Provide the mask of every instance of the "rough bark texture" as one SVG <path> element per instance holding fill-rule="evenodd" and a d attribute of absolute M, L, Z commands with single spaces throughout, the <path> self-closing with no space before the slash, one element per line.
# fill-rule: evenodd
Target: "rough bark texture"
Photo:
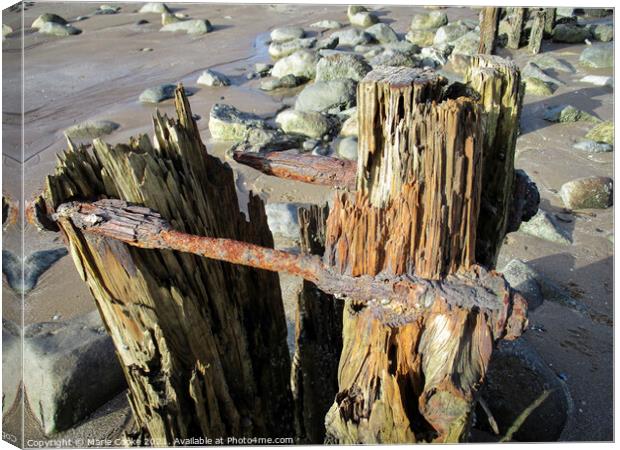
<path fill-rule="evenodd" d="M 544 8 L 545 15 L 544 36 L 549 38 L 552 34 L 555 24 L 556 16 L 556 8 Z"/>
<path fill-rule="evenodd" d="M 478 105 L 466 98 L 448 99 L 436 105 L 427 101 L 441 98 L 445 79 L 431 72 L 418 70 L 385 68 L 373 71 L 361 82 L 358 89 L 359 151 L 357 182 L 358 189 L 354 197 L 344 194 L 337 196 L 328 220 L 325 258 L 328 265 L 333 266 L 342 273 L 353 276 L 387 273 L 394 275 L 415 274 L 423 278 L 436 279 L 473 264 L 481 177 L 481 124 Z"/>
<path fill-rule="evenodd" d="M 528 49 L 529 53 L 533 54 L 537 54 L 541 51 L 542 42 L 545 26 L 545 11 L 538 9 L 530 9 L 530 17 L 532 20 L 531 30 L 528 42 Z"/>
<path fill-rule="evenodd" d="M 340 443 L 457 442 L 467 438 L 476 391 L 483 381 L 495 339 L 517 337 L 525 325 L 525 304 L 503 283 L 497 284 L 493 274 L 474 264 L 484 144 L 481 109 L 476 100 L 464 97 L 452 99 L 444 88 L 445 80 L 431 72 L 402 68 L 379 68 L 368 74 L 358 87 L 359 152 L 356 195 L 338 194 L 328 219 L 324 261 L 345 276 L 374 276 L 389 283 L 396 278 L 416 280 L 420 285 L 434 286 L 415 298 L 425 298 L 418 308 L 395 301 L 395 296 L 377 297 L 376 303 L 360 303 L 353 295 L 347 301 L 344 313 L 343 348 L 339 369 L 339 391 L 326 419 L 327 441 Z"/>
<path fill-rule="evenodd" d="M 479 54 L 494 54 L 495 50 L 500 16 L 500 8 L 492 7 L 483 7 L 480 13 L 480 37 Z"/>
<path fill-rule="evenodd" d="M 514 63 L 498 57 L 481 55 L 473 57 L 470 69 L 466 75 L 467 83 L 480 94 L 480 103 L 485 114 L 484 135 L 483 166 L 481 207 L 478 222 L 476 250 L 476 262 L 494 269 L 500 248 L 508 228 L 509 215 L 514 201 L 514 183 L 515 177 L 514 160 L 524 89 L 519 70 Z"/>
<path fill-rule="evenodd" d="M 512 49 L 518 49 L 520 45 L 522 32 L 524 23 L 524 17 L 526 8 L 514 7 L 508 19 L 510 25 L 506 47 Z"/>
<path fill-rule="evenodd" d="M 286 326 L 278 279 L 275 274 L 168 250 L 152 250 L 133 247 L 114 239 L 82 232 L 72 221 L 63 219 L 58 222 L 80 275 L 90 288 L 123 366 L 130 389 L 130 401 L 137 423 L 159 445 L 181 444 L 176 440 L 196 437 L 257 436 L 292 437 L 292 399 L 289 386 L 290 360 L 286 344 Z M 51 212 L 68 200 L 117 198 L 155 209 L 177 230 L 220 238 L 233 238 L 268 247 L 274 246 L 262 202 L 258 197 L 250 196 L 247 218 L 239 211 L 232 170 L 206 153 L 183 91 L 180 87 L 176 94 L 177 121 L 158 115 L 154 120 L 156 146 L 144 135 L 126 145 L 110 146 L 99 140 L 94 141 L 92 152 L 84 148 L 70 148 L 61 158 L 55 174 L 48 177 L 45 198 Z"/>
<path fill-rule="evenodd" d="M 320 290 L 314 283 L 304 280 L 302 289 L 298 297 L 296 316 L 296 350 L 293 358 L 292 377 L 292 387 L 296 411 L 296 433 L 299 444 L 322 444 L 325 438 L 325 417 L 338 391 L 337 371 L 342 347 L 342 318 L 344 301 Z M 301 231 L 301 252 L 317 255 L 324 254 L 325 226 L 329 209 L 325 207 L 312 206 L 308 208 L 300 208 L 298 212 Z"/>

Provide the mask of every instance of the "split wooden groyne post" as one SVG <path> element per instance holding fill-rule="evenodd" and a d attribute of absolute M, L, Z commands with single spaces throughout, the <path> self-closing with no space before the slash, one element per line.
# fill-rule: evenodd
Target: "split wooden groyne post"
<path fill-rule="evenodd" d="M 206 154 L 181 88 L 176 95 L 178 121 L 156 117 L 157 148 L 143 137 L 127 146 L 110 147 L 96 140 L 93 157 L 83 149 L 70 149 L 48 184 L 44 209 L 65 235 L 78 269 L 92 290 L 130 381 L 132 406 L 142 428 L 168 444 L 174 437 L 205 435 L 288 435 L 294 422 L 300 441 L 350 443 L 457 442 L 467 440 L 475 401 L 496 341 L 518 337 L 526 325 L 526 302 L 492 268 L 505 233 L 530 217 L 537 203 L 530 184 L 514 172 L 514 153 L 523 88 L 517 67 L 497 57 L 476 56 L 465 85 L 448 85 L 447 80 L 431 70 L 385 67 L 372 70 L 358 86 L 359 157 L 356 168 L 339 164 L 332 158 L 312 160 L 307 168 L 291 153 L 276 159 L 273 153 L 248 155 L 236 151 L 235 159 L 275 176 L 346 187 L 336 195 L 331 211 L 315 207 L 300 213 L 304 230 L 302 255 L 273 249 L 261 202 L 251 195 L 248 224 L 239 211 L 230 169 Z M 282 305 L 276 279 L 264 270 L 290 272 L 307 280 L 299 300 L 297 346 L 293 367 L 294 408 L 287 382 L 290 368 L 286 352 Z M 318 358 L 326 371 L 311 366 Z"/>
<path fill-rule="evenodd" d="M 178 120 L 158 115 L 154 120 L 155 144 L 145 134 L 127 144 L 111 146 L 97 139 L 92 150 L 72 147 L 61 156 L 55 174 L 47 178 L 43 202 L 35 202 L 35 209 L 54 216 L 80 275 L 90 288 L 105 325 L 112 338 L 129 386 L 129 398 L 136 422 L 143 435 L 156 445 L 179 445 L 184 439 L 208 437 L 291 437 L 293 433 L 292 397 L 289 386 L 290 359 L 286 342 L 286 325 L 278 278 L 274 273 L 204 258 L 185 252 L 139 248 L 122 242 L 123 230 L 135 237 L 141 233 L 127 228 L 131 223 L 142 220 L 140 230 L 147 230 L 149 208 L 158 211 L 176 231 L 219 238 L 237 239 L 260 246 L 274 247 L 261 199 L 251 194 L 246 217 L 239 209 L 232 170 L 206 152 L 182 88 L 177 88 L 175 101 Z M 99 210 L 105 212 L 111 232 L 107 234 L 88 233 L 82 225 L 98 225 L 92 201 L 104 201 Z M 59 213 L 69 210 L 61 205 L 75 200 L 83 201 L 90 210 L 83 221 L 73 221 Z M 124 210 L 119 206 L 127 203 L 141 205 Z"/>

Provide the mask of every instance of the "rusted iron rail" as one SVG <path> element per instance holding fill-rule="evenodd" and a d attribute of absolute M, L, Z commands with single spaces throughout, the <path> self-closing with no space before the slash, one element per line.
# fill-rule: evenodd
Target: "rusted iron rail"
<path fill-rule="evenodd" d="M 421 313 L 431 308 L 438 297 L 453 306 L 470 306 L 474 304 L 495 311 L 498 329 L 505 327 L 516 337 L 520 334 L 526 322 L 525 314 L 526 304 L 521 296 L 510 289 L 501 275 L 477 265 L 473 266 L 465 273 L 451 275 L 440 281 L 432 281 L 410 276 L 389 277 L 380 275 L 376 277 L 366 276 L 353 277 L 334 272 L 317 256 L 304 254 L 299 255 L 230 239 L 214 238 L 183 233 L 172 229 L 169 223 L 157 213 L 148 208 L 129 204 L 123 200 L 106 199 L 91 203 L 72 202 L 60 205 L 52 216 L 55 221 L 71 220 L 72 225 L 89 234 L 118 240 L 132 246 L 147 249 L 173 250 L 190 253 L 209 258 L 271 271 L 284 272 L 299 276 L 316 284 L 320 289 L 337 297 L 353 298 L 355 302 L 376 308 L 380 314 L 392 313 L 413 320 Z M 498 299 L 498 293 L 502 293 L 507 297 Z"/>
<path fill-rule="evenodd" d="M 300 154 L 295 151 L 276 151 L 264 153 L 249 152 L 237 150 L 232 153 L 234 160 L 241 164 L 247 165 L 265 174 L 281 178 L 290 179 L 307 183 L 331 186 L 337 188 L 353 190 L 355 188 L 356 162 L 323 156 Z"/>

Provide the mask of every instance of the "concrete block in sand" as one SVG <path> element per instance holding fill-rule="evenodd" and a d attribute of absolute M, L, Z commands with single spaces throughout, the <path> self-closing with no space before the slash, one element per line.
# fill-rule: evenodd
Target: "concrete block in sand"
<path fill-rule="evenodd" d="M 608 177 L 593 176 L 576 179 L 563 184 L 560 190 L 560 195 L 567 208 L 575 209 L 596 208 L 600 209 L 610 207 L 613 203 L 613 180 Z"/>
<path fill-rule="evenodd" d="M 93 312 L 66 322 L 49 322 L 34 324 L 27 327 L 24 333 L 24 389 L 32 411 L 46 434 L 66 430 L 86 417 L 121 391 L 126 388 L 126 382 L 111 339 L 103 327 L 98 311 Z"/>
<path fill-rule="evenodd" d="M 9 412 L 14 405 L 20 393 L 20 388 L 22 384 L 22 348 L 20 334 L 21 334 L 18 325 L 10 321 L 3 319 L 2 322 L 2 411 L 3 415 Z"/>

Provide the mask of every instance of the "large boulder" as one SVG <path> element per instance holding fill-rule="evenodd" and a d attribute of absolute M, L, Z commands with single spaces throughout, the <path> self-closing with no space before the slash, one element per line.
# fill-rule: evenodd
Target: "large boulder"
<path fill-rule="evenodd" d="M 415 68 L 420 66 L 421 60 L 419 57 L 411 52 L 394 49 L 388 49 L 383 52 L 371 58 L 369 62 L 372 67 L 385 66 L 402 66 Z"/>
<path fill-rule="evenodd" d="M 557 223 L 552 216 L 542 210 L 538 210 L 538 212 L 529 220 L 520 225 L 519 231 L 548 241 L 566 245 L 571 243 L 570 237 Z"/>
<path fill-rule="evenodd" d="M 509 283 L 511 287 L 518 291 L 527 300 L 529 309 L 534 309 L 540 306 L 543 302 L 543 296 L 541 287 L 538 281 L 541 275 L 520 259 L 512 259 L 501 271 L 504 277 Z"/>
<path fill-rule="evenodd" d="M 64 18 L 58 15 L 50 13 L 44 13 L 36 18 L 31 25 L 31 27 L 37 29 L 41 28 L 44 24 L 49 23 L 55 23 L 61 25 L 67 25 L 68 23 Z"/>
<path fill-rule="evenodd" d="M 357 137 L 348 137 L 341 140 L 338 145 L 338 156 L 343 159 L 351 160 L 356 161 L 358 157 L 358 141 Z"/>
<path fill-rule="evenodd" d="M 555 85 L 566 85 L 563 81 L 548 74 L 544 71 L 535 63 L 530 61 L 526 65 L 523 69 L 521 73 L 524 78 L 536 78 L 542 81 L 547 83 L 551 83 Z"/>
<path fill-rule="evenodd" d="M 570 64 L 562 60 L 556 58 L 549 54 L 541 54 L 536 57 L 532 60 L 540 69 L 545 70 L 552 69 L 558 72 L 571 73 L 575 73 L 575 68 Z"/>
<path fill-rule="evenodd" d="M 606 177 L 593 176 L 573 180 L 563 184 L 560 190 L 560 195 L 566 207 L 572 209 L 596 208 L 600 209 L 610 207 L 613 203 L 613 179 Z"/>
<path fill-rule="evenodd" d="M 327 112 L 334 113 L 348 109 L 356 104 L 356 83 L 352 80 L 332 80 L 328 81 L 320 81 L 306 86 L 299 95 L 295 104 L 295 110 L 308 111 Z"/>
<path fill-rule="evenodd" d="M 559 24 L 554 27 L 552 34 L 552 39 L 554 42 L 569 43 L 583 43 L 587 39 L 591 37 L 590 31 L 586 28 L 573 24 Z"/>
<path fill-rule="evenodd" d="M 378 23 L 371 26 L 366 29 L 365 32 L 372 36 L 374 40 L 381 44 L 393 43 L 399 41 L 398 37 L 395 31 L 389 26 L 383 23 Z"/>
<path fill-rule="evenodd" d="M 306 35 L 303 29 L 299 27 L 288 26 L 286 27 L 280 27 L 273 29 L 270 35 L 272 42 L 283 42 L 302 38 Z"/>
<path fill-rule="evenodd" d="M 474 55 L 479 54 L 480 36 L 479 32 L 470 31 L 453 42 L 453 53 L 459 54 Z"/>
<path fill-rule="evenodd" d="M 64 134 L 71 139 L 76 140 L 91 140 L 102 136 L 111 134 L 114 131 L 119 128 L 120 124 L 107 120 L 96 120 L 92 121 L 88 121 L 77 124 L 65 129 Z"/>
<path fill-rule="evenodd" d="M 24 331 L 24 385 L 31 410 L 46 434 L 66 430 L 86 417 L 127 387 L 123 372 L 118 361 L 112 340 L 105 330 L 98 311 L 93 312 L 66 322 L 49 322 L 30 325 Z"/>
<path fill-rule="evenodd" d="M 614 33 L 612 24 L 595 24 L 590 27 L 590 31 L 593 38 L 598 41 L 603 42 L 609 42 L 613 40 L 613 35 Z"/>
<path fill-rule="evenodd" d="M 315 51 L 301 50 L 292 54 L 277 61 L 274 65 L 271 71 L 271 75 L 278 78 L 281 78 L 287 75 L 294 75 L 298 77 L 303 77 L 307 79 L 313 79 L 316 74 L 316 68 L 319 58 Z"/>
<path fill-rule="evenodd" d="M 614 126 L 613 122 L 609 121 L 605 121 L 596 126 L 587 133 L 585 137 L 587 139 L 593 140 L 593 141 L 606 143 L 612 145 L 614 144 Z"/>
<path fill-rule="evenodd" d="M 230 86 L 230 80 L 224 75 L 218 72 L 209 69 L 204 71 L 203 71 L 197 81 L 197 84 L 202 85 L 214 87 Z"/>
<path fill-rule="evenodd" d="M 269 46 L 268 51 L 271 57 L 275 59 L 281 58 L 292 54 L 300 50 L 304 49 L 308 49 L 314 46 L 317 42 L 317 38 L 305 38 L 301 39 L 295 39 L 282 42 L 272 42 Z"/>
<path fill-rule="evenodd" d="M 550 122 L 557 122 L 561 123 L 583 121 L 593 123 L 598 123 L 602 121 L 594 116 L 584 111 L 578 109 L 570 105 L 557 105 L 548 107 L 543 113 L 543 119 Z"/>
<path fill-rule="evenodd" d="M 469 32 L 470 28 L 460 21 L 447 24 L 437 29 L 434 39 L 434 45 L 437 46 L 452 43 Z"/>
<path fill-rule="evenodd" d="M 337 53 L 321 58 L 316 66 L 316 81 L 325 81 L 343 79 L 351 79 L 357 81 L 363 79 L 366 74 L 372 70 L 371 66 L 366 62 L 364 58 L 357 54 L 341 53 Z"/>
<path fill-rule="evenodd" d="M 309 26 L 313 28 L 330 29 L 337 29 L 342 28 L 342 24 L 340 22 L 333 20 L 326 19 L 310 24 Z"/>
<path fill-rule="evenodd" d="M 344 46 L 354 47 L 358 45 L 365 45 L 371 43 L 373 39 L 369 34 L 364 31 L 354 28 L 333 32 L 331 36 L 339 38 L 339 45 Z"/>
<path fill-rule="evenodd" d="M 214 139 L 226 141 L 241 141 L 247 138 L 248 132 L 252 129 L 264 129 L 269 128 L 263 119 L 251 113 L 243 112 L 230 105 L 222 104 L 215 104 L 210 111 L 209 128 L 211 135 Z"/>
<path fill-rule="evenodd" d="M 349 14 L 348 17 L 351 24 L 358 27 L 365 28 L 369 27 L 379 22 L 378 18 L 370 12 L 366 11 L 362 11 L 353 14 Z"/>
<path fill-rule="evenodd" d="M 613 151 L 613 145 L 605 143 L 592 140 L 582 140 L 573 145 L 573 148 L 584 152 L 591 153 L 607 153 Z"/>
<path fill-rule="evenodd" d="M 313 138 L 322 138 L 323 136 L 331 134 L 333 126 L 333 121 L 323 114 L 313 111 L 301 111 L 292 109 L 288 109 L 278 114 L 275 120 L 277 124 L 281 127 L 284 132 L 294 134 L 298 134 Z"/>
<path fill-rule="evenodd" d="M 70 25 L 63 25 L 53 22 L 47 22 L 42 24 L 38 31 L 40 33 L 54 36 L 63 37 L 80 34 L 81 30 L 77 28 Z"/>
<path fill-rule="evenodd" d="M 538 78 L 531 77 L 527 77 L 524 79 L 525 85 L 525 93 L 530 95 L 539 96 L 552 96 L 556 88 L 555 84 L 543 81 Z"/>
<path fill-rule="evenodd" d="M 411 30 L 405 35 L 405 39 L 409 42 L 417 45 L 423 47 L 428 47 L 432 46 L 434 42 L 435 34 L 436 34 L 434 30 Z"/>
<path fill-rule="evenodd" d="M 585 48 L 582 52 L 579 59 L 580 64 L 586 67 L 595 68 L 612 68 L 614 61 L 614 50 L 613 43 L 607 43 L 605 44 L 595 45 Z"/>
<path fill-rule="evenodd" d="M 142 92 L 139 97 L 139 101 L 142 103 L 151 103 L 155 104 L 167 99 L 173 98 L 176 87 L 174 84 L 162 84 L 162 85 L 147 89 Z"/>
<path fill-rule="evenodd" d="M 23 364 L 21 333 L 18 325 L 2 318 L 2 408 L 3 416 L 9 412 L 15 404 L 20 394 L 20 390 L 22 383 Z"/>
<path fill-rule="evenodd" d="M 345 137 L 357 137 L 359 132 L 358 129 L 359 125 L 358 124 L 358 118 L 357 114 L 353 114 L 344 121 L 341 127 L 340 136 Z"/>
<path fill-rule="evenodd" d="M 448 18 L 446 13 L 442 11 L 432 11 L 428 13 L 423 13 L 414 15 L 411 21 L 410 30 L 435 30 L 443 26 L 448 24 Z"/>
<path fill-rule="evenodd" d="M 167 5 L 165 3 L 155 2 L 151 2 L 143 5 L 139 11 L 139 13 L 152 13 L 156 14 L 169 13 L 171 12 Z"/>
<path fill-rule="evenodd" d="M 200 35 L 205 34 L 212 31 L 213 27 L 209 21 L 205 19 L 193 19 L 189 20 L 185 20 L 165 25 L 159 31 L 166 32 L 172 32 L 183 31 L 188 34 L 195 35 Z"/>

